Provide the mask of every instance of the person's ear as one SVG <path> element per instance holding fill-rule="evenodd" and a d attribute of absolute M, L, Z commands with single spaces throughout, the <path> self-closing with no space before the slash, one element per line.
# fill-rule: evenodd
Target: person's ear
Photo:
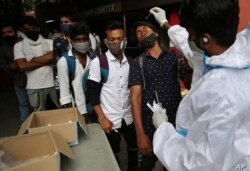
<path fill-rule="evenodd" d="M 206 33 L 202 35 L 201 42 L 202 48 L 206 50 L 207 49 L 209 48 L 212 43 L 212 39 L 210 35 Z"/>
<path fill-rule="evenodd" d="M 108 47 L 107 37 L 106 39 L 105 37 L 104 42 L 107 47 Z"/>

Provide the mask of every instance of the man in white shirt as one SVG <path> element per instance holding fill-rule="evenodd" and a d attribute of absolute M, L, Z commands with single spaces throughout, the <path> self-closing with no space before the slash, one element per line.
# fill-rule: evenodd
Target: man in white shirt
<path fill-rule="evenodd" d="M 85 95 L 83 89 L 82 81 L 83 75 L 87 72 L 91 60 L 88 54 L 91 46 L 90 42 L 89 37 L 90 30 L 88 26 L 83 24 L 74 24 L 69 31 L 69 36 L 72 47 L 69 51 L 64 53 L 57 63 L 58 75 L 60 87 L 60 103 L 65 107 L 72 107 L 72 96 L 74 96 L 74 100 L 78 109 L 81 114 L 86 114 L 87 112 L 86 108 Z M 71 68 L 73 64 L 75 69 L 74 72 L 74 78 L 70 78 L 69 71 Z M 68 66 L 68 58 L 72 58 L 74 60 L 72 65 Z"/>
<path fill-rule="evenodd" d="M 45 39 L 39 34 L 40 30 L 39 25 L 36 20 L 32 17 L 26 17 L 23 22 L 23 28 L 25 33 L 27 37 L 25 37 L 22 41 L 17 43 L 14 47 L 14 51 L 15 61 L 19 68 L 26 71 L 27 79 L 27 85 L 26 87 L 29 98 L 30 103 L 34 110 L 37 111 L 46 110 L 46 104 L 48 95 L 58 108 L 59 106 L 57 100 L 55 91 L 54 86 L 52 65 L 50 65 L 53 58 L 52 47 L 53 40 Z"/>
<path fill-rule="evenodd" d="M 87 85 L 87 93 L 91 103 L 98 118 L 99 123 L 106 134 L 114 154 L 119 164 L 118 154 L 120 150 L 120 146 L 121 134 L 122 134 L 127 144 L 128 158 L 128 170 L 133 171 L 137 170 L 137 157 L 138 153 L 134 126 L 131 112 L 130 101 L 130 92 L 128 86 L 129 64 L 129 58 L 125 56 L 124 51 L 126 40 L 122 24 L 119 22 L 112 22 L 106 27 L 105 31 L 106 35 L 105 42 L 109 50 L 104 54 L 102 54 L 102 57 L 107 59 L 108 67 L 106 68 L 100 68 L 100 62 L 101 56 L 93 60 L 90 67 L 89 75 Z M 102 83 L 101 72 L 106 69 L 106 74 L 108 73 L 107 81 L 104 83 Z"/>

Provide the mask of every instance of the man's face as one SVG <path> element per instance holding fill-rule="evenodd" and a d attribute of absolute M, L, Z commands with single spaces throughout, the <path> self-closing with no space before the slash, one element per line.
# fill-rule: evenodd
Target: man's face
<path fill-rule="evenodd" d="M 61 17 L 60 20 L 60 24 L 73 24 L 73 22 L 67 17 Z"/>
<path fill-rule="evenodd" d="M 112 54 L 117 55 L 121 54 L 122 52 L 121 43 L 123 43 L 123 41 L 126 41 L 124 35 L 124 31 L 121 29 L 118 29 L 114 30 L 107 30 L 106 35 L 106 37 L 105 42 L 107 46 L 111 52 Z"/>
<path fill-rule="evenodd" d="M 124 31 L 121 29 L 118 29 L 114 30 L 108 30 L 106 33 L 107 36 L 106 37 L 105 41 L 110 44 L 115 43 L 121 43 L 124 39 Z"/>
<path fill-rule="evenodd" d="M 30 39 L 34 41 L 36 41 L 38 39 L 40 30 L 38 26 L 31 25 L 27 24 L 24 24 L 23 29 L 26 36 Z"/>
<path fill-rule="evenodd" d="M 70 42 L 75 43 L 83 43 L 89 41 L 89 36 L 84 34 L 79 34 L 81 35 L 78 35 L 70 40 L 72 41 Z"/>
<path fill-rule="evenodd" d="M 136 33 L 136 37 L 139 42 L 144 39 L 144 38 L 149 36 L 150 35 L 154 32 L 151 28 L 143 25 L 139 26 L 138 26 L 135 31 Z"/>
<path fill-rule="evenodd" d="M 38 32 L 39 31 L 39 27 L 30 25 L 28 24 L 24 24 L 23 28 L 25 32 L 26 31 L 37 31 Z"/>
<path fill-rule="evenodd" d="M 16 35 L 16 33 L 12 26 L 7 26 L 9 27 L 4 27 L 2 30 L 2 34 L 4 39 L 6 36 L 15 37 Z"/>

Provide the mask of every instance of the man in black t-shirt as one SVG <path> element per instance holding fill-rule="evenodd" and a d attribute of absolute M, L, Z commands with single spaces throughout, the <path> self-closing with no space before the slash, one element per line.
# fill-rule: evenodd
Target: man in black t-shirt
<path fill-rule="evenodd" d="M 130 68 L 129 80 L 129 84 L 131 92 L 132 113 L 136 130 L 137 140 L 137 144 L 140 152 L 139 167 L 139 171 L 149 171 L 153 169 L 157 160 L 152 151 L 152 141 L 155 128 L 152 122 L 152 111 L 147 107 L 147 103 L 152 105 L 154 100 L 159 101 L 168 112 L 169 121 L 174 124 L 177 110 L 181 97 L 180 89 L 178 79 L 178 58 L 175 53 L 162 50 L 157 41 L 158 34 L 155 27 L 151 23 L 144 21 L 139 21 L 134 24 L 132 30 L 138 42 L 138 46 L 145 48 L 146 54 L 137 58 L 143 58 L 143 65 L 140 64 L 140 59 L 136 59 Z"/>

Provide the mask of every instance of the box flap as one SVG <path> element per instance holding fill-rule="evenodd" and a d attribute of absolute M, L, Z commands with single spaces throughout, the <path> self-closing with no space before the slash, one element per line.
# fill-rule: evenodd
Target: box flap
<path fill-rule="evenodd" d="M 49 131 L 56 147 L 57 151 L 67 156 L 72 159 L 75 159 L 76 158 L 72 151 L 67 143 L 65 139 L 64 139 L 59 135 L 55 132 L 51 131 Z"/>
<path fill-rule="evenodd" d="M 76 114 L 76 117 L 77 121 L 79 124 L 81 128 L 82 128 L 86 135 L 88 135 L 87 124 L 86 126 L 85 118 L 81 115 L 77 109 L 75 110 Z"/>
<path fill-rule="evenodd" d="M 68 109 L 64 109 L 48 110 L 36 112 L 37 121 L 37 125 L 35 125 L 35 127 L 39 127 L 48 126 L 48 124 L 54 125 L 57 124 L 65 123 L 69 121 L 76 121 L 75 113 L 74 109 L 70 109 L 72 108 Z M 32 127 L 30 128 L 35 128 L 31 126 L 33 125 L 29 125 Z"/>
<path fill-rule="evenodd" d="M 27 129 L 28 130 L 29 129 L 31 122 L 34 116 L 34 113 L 32 113 L 22 124 L 19 130 L 17 135 L 21 135 L 25 133 Z"/>

